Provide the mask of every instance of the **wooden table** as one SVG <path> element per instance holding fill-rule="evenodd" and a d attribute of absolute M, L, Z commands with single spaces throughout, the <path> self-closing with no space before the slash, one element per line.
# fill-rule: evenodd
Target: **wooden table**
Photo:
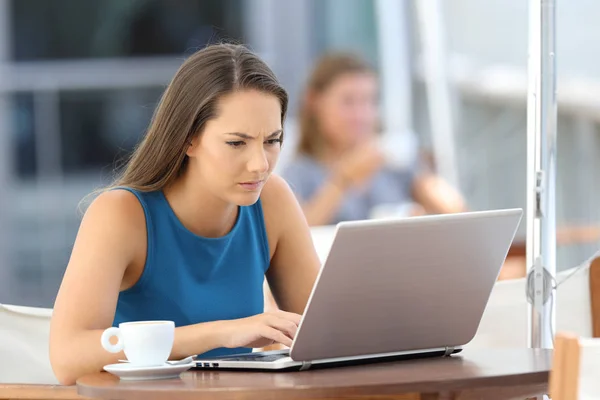
<path fill-rule="evenodd" d="M 299 372 L 273 372 L 189 371 L 181 375 L 181 379 L 150 381 L 122 381 L 109 373 L 98 373 L 86 376 L 77 381 L 78 394 L 86 397 L 108 399 L 210 399 L 214 400 L 323 399 L 466 399 L 496 399 L 525 398 L 546 393 L 552 358 L 551 350 L 522 349 L 467 349 L 453 357 L 404 361 Z"/>

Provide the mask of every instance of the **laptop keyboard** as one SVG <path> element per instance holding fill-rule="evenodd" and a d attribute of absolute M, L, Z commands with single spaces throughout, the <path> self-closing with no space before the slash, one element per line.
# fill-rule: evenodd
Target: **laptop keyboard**
<path fill-rule="evenodd" d="M 289 354 L 272 354 L 268 355 L 258 354 L 251 354 L 233 357 L 227 357 L 222 360 L 229 361 L 253 361 L 270 362 L 289 357 Z"/>

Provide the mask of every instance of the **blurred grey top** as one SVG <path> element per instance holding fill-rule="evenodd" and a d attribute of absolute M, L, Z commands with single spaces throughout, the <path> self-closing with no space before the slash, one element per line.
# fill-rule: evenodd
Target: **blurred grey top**
<path fill-rule="evenodd" d="M 416 169 L 396 170 L 386 167 L 375 174 L 363 188 L 357 189 L 349 189 L 345 194 L 338 212 L 328 224 L 335 224 L 341 221 L 369 219 L 373 207 L 385 204 L 399 204 L 412 202 L 412 187 Z M 326 180 L 329 173 L 326 167 L 311 157 L 304 155 L 298 155 L 282 170 L 282 176 L 288 183 L 301 203 L 309 200 L 315 195 Z"/>

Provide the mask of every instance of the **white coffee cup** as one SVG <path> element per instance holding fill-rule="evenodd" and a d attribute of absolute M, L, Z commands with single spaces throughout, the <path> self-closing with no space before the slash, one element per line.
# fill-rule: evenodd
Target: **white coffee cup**
<path fill-rule="evenodd" d="M 409 130 L 404 132 L 385 132 L 377 140 L 379 149 L 383 154 L 386 164 L 393 169 L 401 170 L 410 169 L 414 164 L 418 155 L 418 142 L 415 134 Z"/>
<path fill-rule="evenodd" d="M 141 321 L 135 322 L 120 323 L 118 328 L 114 327 L 109 328 L 104 331 L 101 337 L 101 343 L 103 348 L 112 353 L 117 353 L 123 350 L 127 359 L 131 364 L 141 366 L 156 366 L 163 365 L 167 361 L 172 350 L 174 340 L 175 326 L 173 321 Z M 116 344 L 111 344 L 110 339 L 116 336 L 118 340 Z"/>

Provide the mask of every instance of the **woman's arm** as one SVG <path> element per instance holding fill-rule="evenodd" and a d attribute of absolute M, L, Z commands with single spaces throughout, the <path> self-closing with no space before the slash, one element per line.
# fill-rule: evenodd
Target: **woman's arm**
<path fill-rule="evenodd" d="M 310 230 L 301 208 L 291 190 L 285 181 L 278 176 L 272 175 L 265 187 L 261 196 L 272 255 L 271 262 L 267 275 L 269 285 L 279 308 L 286 311 L 299 314 L 303 313 L 320 268 L 320 262 L 313 243 Z"/>
<path fill-rule="evenodd" d="M 433 174 L 425 174 L 417 176 L 414 180 L 412 188 L 413 198 L 425 209 L 427 213 L 436 214 L 462 212 L 467 210 L 463 197 L 453 188 L 447 183 L 439 177 Z"/>
<path fill-rule="evenodd" d="M 132 193 L 116 190 L 101 194 L 91 205 L 83 218 L 67 269 L 56 300 L 51 323 L 50 340 L 50 360 L 55 374 L 61 384 L 72 385 L 80 376 L 101 370 L 103 366 L 124 358 L 124 353 L 112 354 L 101 348 L 100 339 L 103 330 L 111 326 L 113 322 L 119 291 L 133 285 L 139 277 L 145 261 L 146 247 L 146 230 L 144 214 L 140 204 Z M 177 328 L 171 358 L 181 358 L 193 354 L 200 354 L 210 349 L 224 346 L 226 323 L 216 322 Z M 131 270 L 136 270 L 135 276 L 131 276 Z"/>
<path fill-rule="evenodd" d="M 332 224 L 331 222 L 338 211 L 343 200 L 348 186 L 343 179 L 337 178 L 332 176 L 323 183 L 314 196 L 302 204 L 302 210 L 309 226 L 315 226 Z"/>

